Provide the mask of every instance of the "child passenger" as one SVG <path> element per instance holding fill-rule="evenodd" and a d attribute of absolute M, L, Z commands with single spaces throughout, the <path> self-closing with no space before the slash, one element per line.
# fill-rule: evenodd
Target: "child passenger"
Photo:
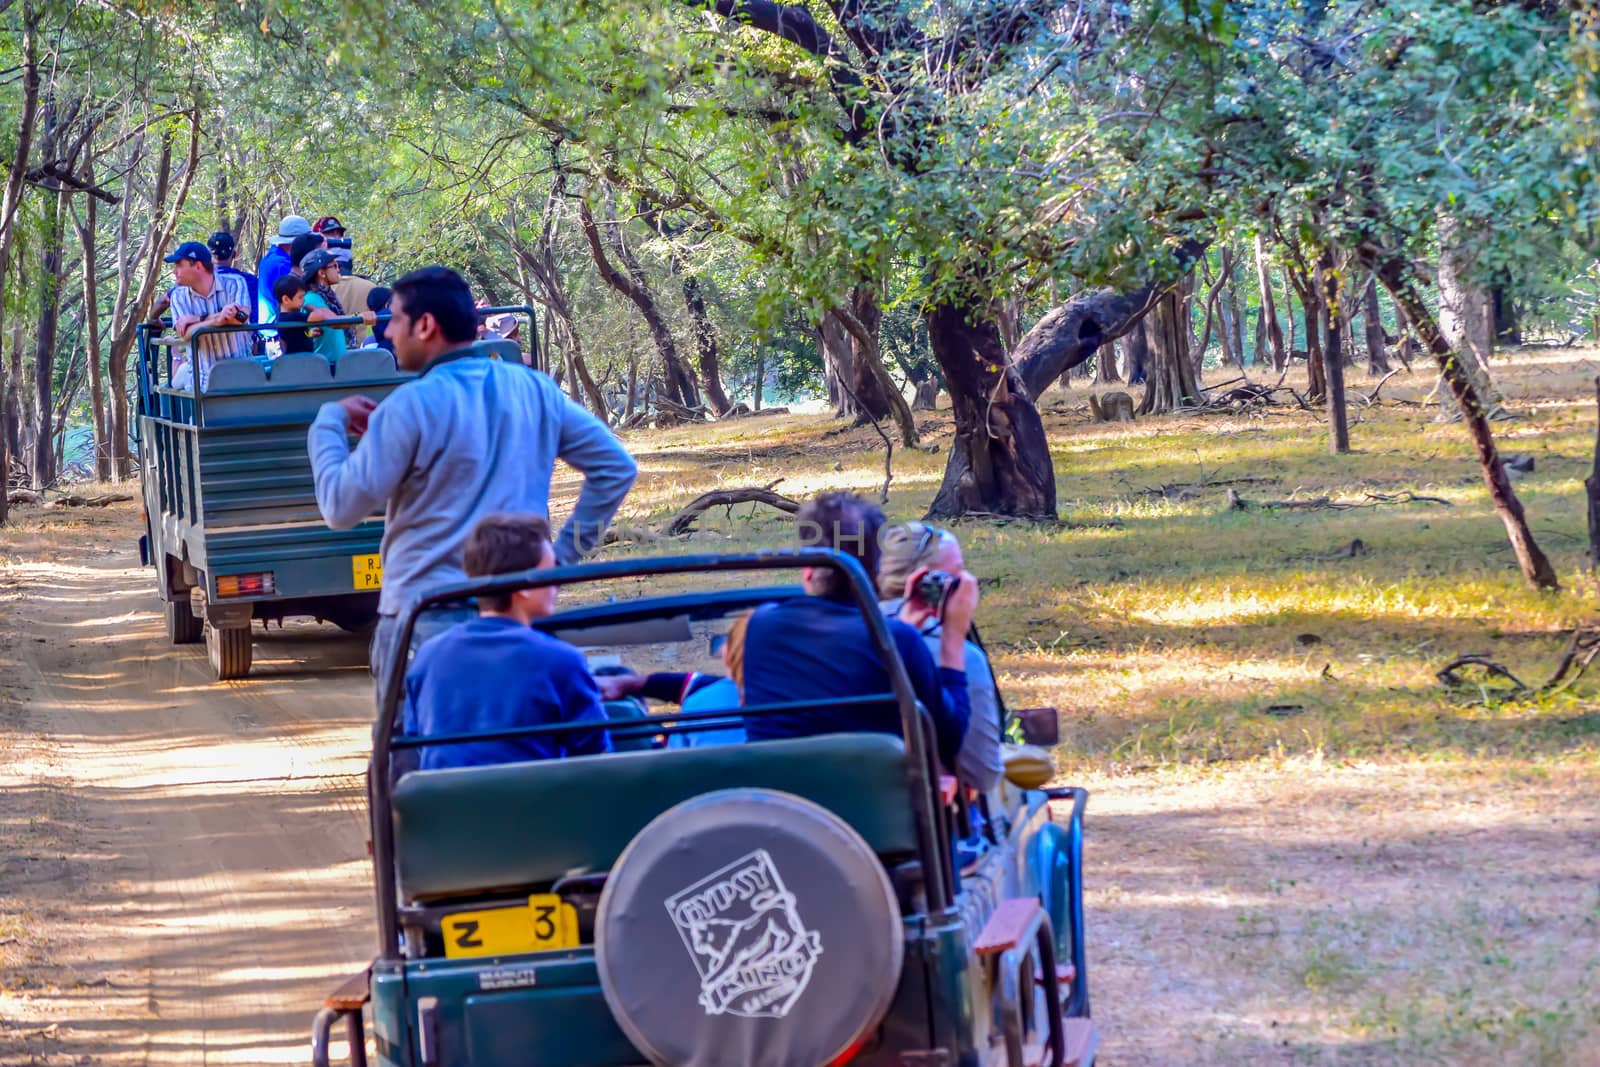
<path fill-rule="evenodd" d="M 284 354 L 312 352 L 314 348 L 314 338 L 321 333 L 320 328 L 308 328 L 308 317 L 304 307 L 306 288 L 303 279 L 296 275 L 290 274 L 277 279 L 273 285 L 273 294 L 277 301 L 278 313 L 276 320 L 280 343 Z"/>
<path fill-rule="evenodd" d="M 405 732 L 413 737 L 491 731 L 550 724 L 606 721 L 599 689 L 582 654 L 573 646 L 530 628 L 531 621 L 553 614 L 558 589 L 554 585 L 478 598 L 479 617 L 450 629 L 422 645 L 406 675 Z M 472 531 L 464 548 L 464 568 L 471 577 L 554 567 L 555 557 L 548 521 L 535 514 L 500 513 L 484 517 Z M 581 731 L 423 747 L 420 768 L 429 769 L 524 761 L 608 752 L 612 749 L 605 731 Z"/>

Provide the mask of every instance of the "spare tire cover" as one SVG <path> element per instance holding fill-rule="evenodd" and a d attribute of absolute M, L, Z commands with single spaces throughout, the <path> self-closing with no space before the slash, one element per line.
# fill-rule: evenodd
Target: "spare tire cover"
<path fill-rule="evenodd" d="M 871 1034 L 887 1010 L 898 984 L 904 946 L 900 910 L 882 865 L 868 844 L 845 822 L 824 808 L 791 794 L 757 788 L 711 792 L 666 810 L 636 836 L 614 866 L 602 894 L 596 921 L 596 958 L 605 998 L 618 1024 L 641 1052 L 666 1067 L 822 1067 Z"/>

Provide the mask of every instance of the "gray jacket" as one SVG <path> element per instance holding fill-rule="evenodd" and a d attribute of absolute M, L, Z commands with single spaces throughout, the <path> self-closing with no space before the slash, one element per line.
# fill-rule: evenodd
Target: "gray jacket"
<path fill-rule="evenodd" d="M 574 510 L 555 542 L 558 562 L 571 564 L 595 547 L 636 477 L 636 464 L 604 424 L 567 398 L 547 375 L 498 359 L 469 356 L 437 360 L 418 378 L 399 387 L 379 405 L 354 450 L 349 447 L 346 412 L 337 403 L 324 404 L 307 434 L 318 505 L 327 524 L 336 529 L 351 528 L 386 506 L 382 556 L 384 570 L 379 612 L 394 615 L 426 587 L 463 580 L 462 547 L 473 526 L 484 516 L 499 511 L 526 511 L 546 515 L 555 461 L 561 459 L 584 474 L 584 483 Z"/>

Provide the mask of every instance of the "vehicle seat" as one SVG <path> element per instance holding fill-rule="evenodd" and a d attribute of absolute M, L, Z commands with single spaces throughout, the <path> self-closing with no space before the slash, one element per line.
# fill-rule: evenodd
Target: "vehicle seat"
<path fill-rule="evenodd" d="M 334 366 L 334 378 L 341 380 L 348 380 L 396 377 L 398 373 L 394 356 L 386 350 L 379 348 L 364 348 L 348 351 Z"/>
<path fill-rule="evenodd" d="M 237 390 L 254 390 L 264 388 L 267 383 L 267 377 L 262 367 L 252 358 L 231 358 L 221 360 L 212 367 L 207 380 L 206 393 Z"/>
<path fill-rule="evenodd" d="M 269 382 L 275 386 L 297 386 L 328 383 L 332 376 L 332 370 L 328 362 L 323 356 L 312 353 L 291 353 L 279 357 L 273 364 Z"/>
<path fill-rule="evenodd" d="M 849 733 L 721 746 L 635 752 L 487 766 L 414 771 L 399 779 L 392 801 L 398 878 L 403 898 L 418 901 L 549 884 L 564 876 L 607 871 L 634 836 L 662 811 L 711 789 L 753 787 L 788 791 L 824 806 L 849 823 L 881 857 L 902 857 L 914 853 L 917 845 L 903 741 L 889 734 Z"/>

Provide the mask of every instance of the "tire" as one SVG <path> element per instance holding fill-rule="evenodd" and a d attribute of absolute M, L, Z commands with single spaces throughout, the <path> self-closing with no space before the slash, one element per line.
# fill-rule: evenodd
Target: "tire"
<path fill-rule="evenodd" d="M 217 680 L 222 681 L 242 679 L 249 674 L 252 662 L 253 636 L 249 626 L 234 628 L 218 629 L 208 624 L 205 628 L 205 640 L 210 663 Z"/>
<path fill-rule="evenodd" d="M 198 643 L 203 639 L 204 621 L 195 616 L 192 610 L 188 591 L 165 603 L 165 617 L 167 634 L 172 644 L 179 645 Z"/>
<path fill-rule="evenodd" d="M 881 863 L 870 847 L 851 827 L 828 810 L 792 794 L 763 789 L 730 789 L 705 794 L 665 811 L 636 836 L 613 866 L 601 896 L 595 924 L 596 960 L 605 1001 L 625 1035 L 655 1063 L 723 1067 L 818 1067 L 836 1061 L 879 1026 L 898 986 L 905 943 L 900 910 Z"/>

